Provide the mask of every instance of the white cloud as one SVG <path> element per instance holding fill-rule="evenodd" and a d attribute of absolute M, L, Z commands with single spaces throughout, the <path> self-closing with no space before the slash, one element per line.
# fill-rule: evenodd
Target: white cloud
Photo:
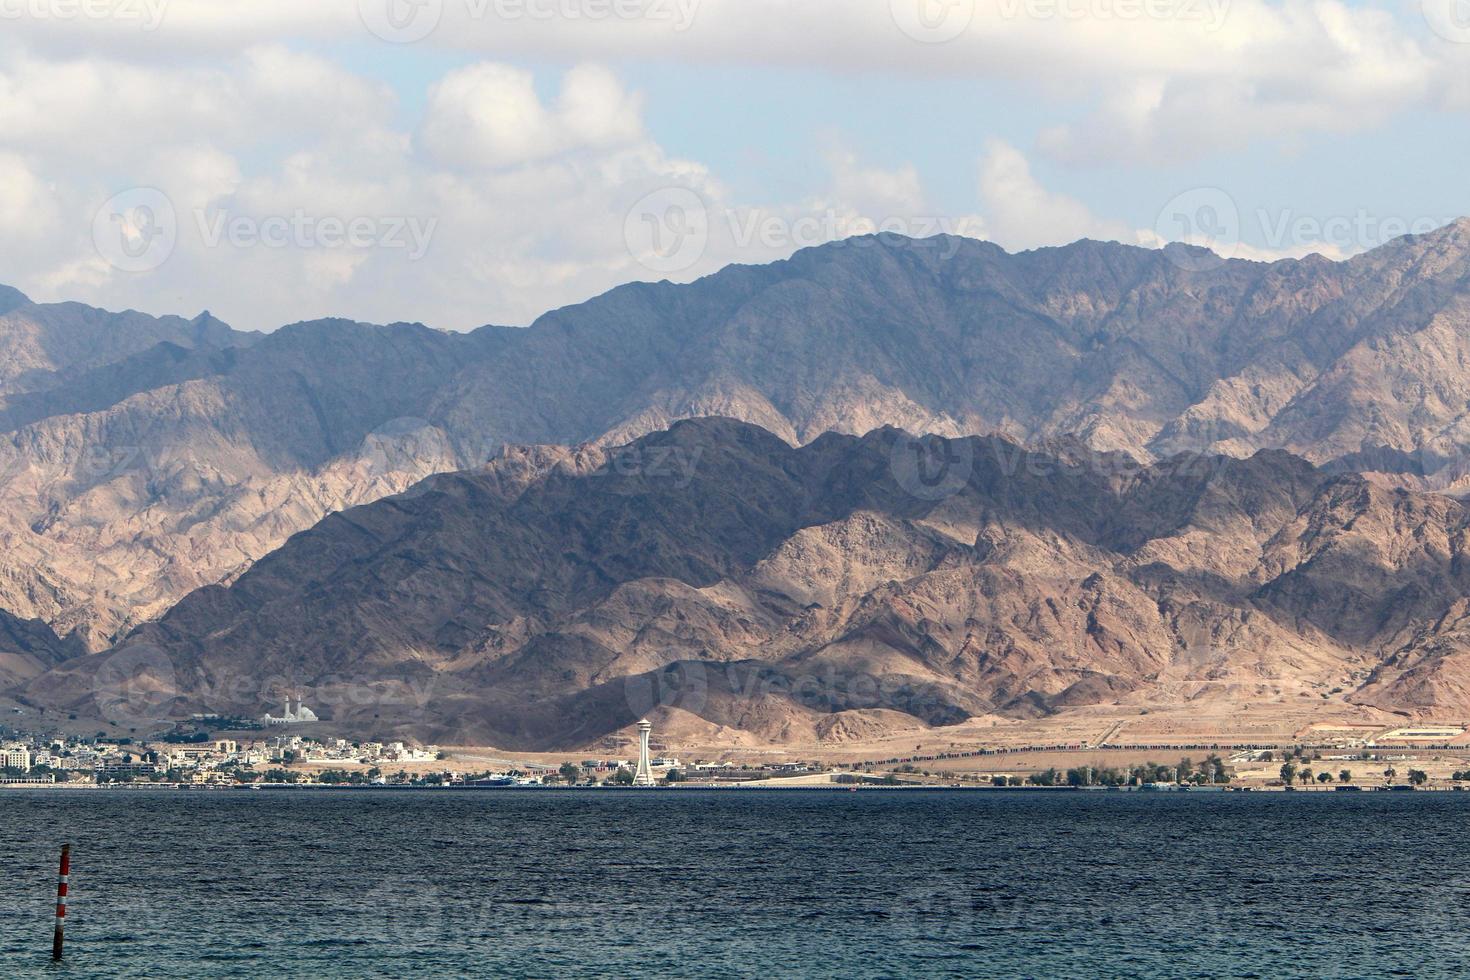
<path fill-rule="evenodd" d="M 430 90 L 426 115 L 418 135 L 423 147 L 437 163 L 465 169 L 500 168 L 524 164 L 573 150 L 602 149 L 630 144 L 643 137 L 639 98 L 626 92 L 613 74 L 595 66 L 580 66 L 566 73 L 557 105 L 549 108 L 543 105 L 535 90 L 533 77 L 529 72 L 499 64 L 481 63 L 449 73 Z"/>
<path fill-rule="evenodd" d="M 8 242 L 14 244 L 22 242 L 32 245 L 41 241 L 57 222 L 53 195 L 22 156 L 14 153 L 0 152 L 0 235 Z"/>
<path fill-rule="evenodd" d="M 1014 83 L 1031 96 L 1090 111 L 1049 131 L 1039 148 L 1061 159 L 1157 162 L 1305 132 L 1357 132 L 1406 107 L 1465 103 L 1466 46 L 1447 43 L 1429 33 L 1417 5 L 1348 4 L 1335 0 L 964 0 L 928 8 L 954 19 L 953 31 L 925 32 L 906 7 L 931 0 L 632 0 L 601 4 L 545 0 L 445 0 L 415 8 L 430 29 L 418 45 L 497 59 L 773 66 L 846 74 L 855 69 L 942 78 L 988 78 Z M 217 50 L 243 51 L 269 41 L 383 44 L 366 26 L 375 7 L 394 0 L 167 0 L 158 30 L 145 31 L 136 18 L 115 17 L 73 22 L 25 19 L 6 24 L 10 36 L 50 49 L 85 50 L 138 60 L 173 51 L 186 58 Z M 569 81 L 562 105 L 537 116 L 531 95 L 483 67 L 444 81 L 441 111 L 471 127 L 455 151 L 493 160 L 557 144 L 559 122 L 589 133 L 605 120 L 616 135 L 624 135 L 629 106 L 603 80 Z M 452 134 L 433 129 L 438 142 L 450 143 Z"/>
<path fill-rule="evenodd" d="M 975 15 L 946 43 L 924 43 L 903 33 L 886 0 L 659 0 L 631 18 L 544 18 L 524 11 L 556 9 L 542 0 L 524 0 L 517 16 L 470 17 L 483 4 L 444 0 L 439 26 L 414 49 L 388 47 L 365 29 L 356 0 L 171 0 L 156 31 L 123 19 L 3 21 L 0 42 L 0 229 L 14 243 L 0 277 L 43 297 L 179 313 L 206 307 L 241 326 L 264 328 L 321 315 L 423 320 L 439 327 L 518 322 L 630 279 L 691 278 L 733 261 L 758 262 L 878 225 L 921 236 L 941 231 L 984 234 L 1013 249 L 1087 237 L 1149 242 L 1153 236 L 1043 186 L 1017 148 L 989 142 L 978 173 L 980 215 L 940 215 L 912 164 L 865 162 L 830 135 L 826 169 L 780 199 L 736 200 L 722 176 L 661 146 L 643 121 L 643 98 L 618 76 L 619 64 L 680 63 L 692 79 L 703 65 L 784 66 L 801 71 L 1001 80 L 1044 121 L 1050 105 L 1066 109 L 1066 122 L 1045 129 L 1030 150 L 1071 164 L 1113 160 L 1148 166 L 1310 132 L 1348 132 L 1372 126 L 1407 107 L 1466 103 L 1467 45 L 1427 44 L 1383 9 L 1324 0 L 1198 0 L 1204 18 L 1107 16 L 1094 0 L 977 0 Z M 177 211 L 180 242 L 162 267 L 125 274 L 103 262 L 91 240 L 93 214 L 117 190 L 140 185 L 164 189 Z M 662 230 L 703 234 L 695 260 L 666 272 L 639 264 L 626 238 L 634 203 L 669 186 L 697 195 L 701 224 Z M 447 49 L 479 59 L 432 82 L 422 111 L 405 120 L 397 91 L 333 60 L 335 52 L 418 51 L 431 57 Z M 422 258 L 396 247 L 332 247 L 331 222 L 362 220 L 432 229 Z M 276 247 L 206 242 L 221 216 L 254 222 L 305 219 L 310 243 Z M 958 145 L 968 156 L 984 137 L 962 118 L 953 120 Z M 567 67 L 534 76 L 519 65 L 549 61 Z"/>
<path fill-rule="evenodd" d="M 1046 189 L 1036 180 L 1024 155 L 1008 143 L 993 139 L 979 165 L 979 188 L 988 236 L 1007 249 L 1014 250 L 1061 244 L 1084 238 L 1138 243 L 1142 236 L 1122 223 L 1099 219 L 1081 201 Z"/>
<path fill-rule="evenodd" d="M 43 300 L 76 299 L 107 307 L 190 313 L 206 308 L 240 327 L 269 329 L 294 320 L 336 315 L 380 322 L 401 319 L 460 329 L 490 322 L 515 324 L 633 279 L 694 278 L 734 261 L 761 262 L 865 228 L 859 222 L 914 215 L 926 206 L 914 167 L 873 168 L 846 151 L 831 154 L 827 186 L 800 201 L 733 202 L 725 185 L 700 162 L 671 156 L 647 134 L 639 97 L 606 68 L 580 65 L 546 79 L 555 95 L 542 99 L 530 73 L 485 62 L 452 71 L 433 84 L 420 119 L 395 123 L 393 94 L 323 58 L 267 45 L 210 64 L 141 65 L 121 60 L 0 56 L 0 227 L 35 247 L 14 250 L 0 276 Z M 177 241 L 157 265 L 131 272 L 112 266 L 94 241 L 94 218 L 103 202 L 132 187 L 154 187 L 166 195 Z M 627 238 L 631 210 L 642 196 L 675 186 L 697 196 L 709 238 L 688 263 L 668 270 L 646 267 Z M 774 220 L 778 234 L 743 236 L 735 218 L 740 212 Z M 99 109 L 105 92 L 125 92 L 122 108 Z M 77 152 L 104 145 L 105 155 Z"/>
<path fill-rule="evenodd" d="M 1255 0 L 1234 0 L 1220 30 L 1181 47 L 1191 62 L 1152 71 L 1143 57 L 1111 79 L 1103 79 L 1093 111 L 1080 122 L 1050 127 L 1039 142 L 1045 153 L 1073 162 L 1151 162 L 1188 160 L 1265 141 L 1286 141 L 1303 132 L 1347 133 L 1375 127 L 1404 107 L 1434 105 L 1443 100 L 1442 85 L 1455 73 L 1424 49 L 1384 10 L 1346 6 L 1333 0 L 1290 0 L 1275 6 Z"/>
<path fill-rule="evenodd" d="M 831 171 L 831 192 L 834 199 L 875 220 L 888 216 L 919 215 L 931 210 L 926 204 L 919 174 L 913 165 L 907 164 L 891 170 L 864 166 L 855 153 L 846 149 L 835 149 L 828 152 L 826 159 Z"/>

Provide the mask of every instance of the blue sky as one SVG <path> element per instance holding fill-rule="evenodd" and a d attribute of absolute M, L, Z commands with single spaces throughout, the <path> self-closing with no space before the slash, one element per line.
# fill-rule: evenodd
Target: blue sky
<path fill-rule="evenodd" d="M 1403 230 L 1420 230 L 1470 211 L 1466 110 L 1470 108 L 1470 20 L 1453 0 L 1382 4 L 1294 0 L 319 0 L 106 0 L 97 16 L 67 18 L 62 0 L 26 0 L 0 10 L 0 224 L 8 253 L 0 277 L 37 297 L 188 314 L 206 307 L 237 325 L 261 329 L 326 314 L 463 329 L 486 322 L 527 323 L 540 312 L 633 279 L 691 279 L 732 262 L 770 261 L 803 246 L 881 225 L 922 234 L 948 229 L 1020 249 L 1097 236 L 1152 247 L 1182 236 L 1234 257 L 1267 260 L 1314 251 L 1342 259 Z M 1209 216 L 1190 233 L 1168 216 Z"/>

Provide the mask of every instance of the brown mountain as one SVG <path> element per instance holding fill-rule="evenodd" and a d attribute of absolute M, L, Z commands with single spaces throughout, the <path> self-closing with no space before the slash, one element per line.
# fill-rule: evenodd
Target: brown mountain
<path fill-rule="evenodd" d="M 78 638 L 60 639 L 45 623 L 38 620 L 22 620 L 0 610 L 0 691 L 29 681 L 61 663 L 85 655 L 86 651 Z"/>
<path fill-rule="evenodd" d="M 510 451 L 484 469 L 435 477 L 412 493 L 331 515 L 227 585 L 202 588 L 112 652 L 70 661 L 27 685 L 28 700 L 80 712 L 122 685 L 157 715 L 205 711 L 257 713 L 298 689 L 337 730 L 525 747 L 581 746 L 653 710 L 665 725 L 743 733 L 765 740 L 806 740 L 992 715 L 1033 716 L 1090 704 L 1175 704 L 1235 697 L 1315 697 L 1342 688 L 1349 701 L 1423 714 L 1470 709 L 1464 660 L 1467 510 L 1451 498 L 1380 488 L 1357 475 L 1331 474 L 1281 450 L 1244 459 L 1180 455 L 1141 469 L 1112 454 L 1030 452 L 999 438 L 917 440 L 889 427 L 861 437 L 827 434 L 799 448 L 743 422 L 702 418 L 616 449 Z"/>
<path fill-rule="evenodd" d="M 1011 255 L 988 243 L 962 239 L 863 238 L 807 250 L 768 267 L 732 267 L 690 284 L 633 284 L 539 318 L 529 329 L 486 328 L 460 336 L 406 324 L 380 327 L 334 320 L 294 325 L 262 338 L 230 331 L 207 316 L 191 321 L 32 304 L 16 293 L 0 297 L 0 424 L 0 606 L 80 635 L 96 650 L 200 586 L 227 581 L 322 516 L 405 488 L 426 474 L 480 465 L 504 444 L 617 444 L 686 417 L 723 415 L 759 424 L 795 445 L 833 431 L 859 434 L 884 424 L 951 435 L 994 432 L 1034 444 L 1074 436 L 1093 449 L 1126 452 L 1145 462 L 1185 450 L 1245 455 L 1278 447 L 1339 469 L 1378 472 L 1383 485 L 1462 490 L 1470 435 L 1470 375 L 1465 371 L 1470 265 L 1470 220 L 1427 235 L 1403 238 L 1348 261 L 1221 262 L 1175 245 L 1164 252 L 1090 241 Z"/>

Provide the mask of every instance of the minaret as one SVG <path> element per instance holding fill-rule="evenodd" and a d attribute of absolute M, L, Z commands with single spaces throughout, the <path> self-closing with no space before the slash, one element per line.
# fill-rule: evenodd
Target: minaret
<path fill-rule="evenodd" d="M 649 742 L 652 725 L 647 719 L 642 719 L 638 723 L 640 742 L 640 754 L 634 781 L 634 785 L 653 786 L 654 782 L 651 770 Z"/>

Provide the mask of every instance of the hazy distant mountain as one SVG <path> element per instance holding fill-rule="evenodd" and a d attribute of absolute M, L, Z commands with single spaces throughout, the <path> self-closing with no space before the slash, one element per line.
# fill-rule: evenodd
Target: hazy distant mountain
<path fill-rule="evenodd" d="M 987 243 L 961 239 L 863 238 L 807 250 L 767 267 L 733 267 L 690 284 L 634 284 L 542 317 L 527 330 L 492 327 L 461 336 L 405 324 L 383 327 L 336 321 L 297 324 L 263 338 L 236 333 L 206 317 L 187 322 L 0 298 L 0 365 L 0 607 L 82 633 L 95 649 L 129 626 L 156 616 L 193 588 L 228 579 L 325 514 L 402 489 L 428 473 L 478 465 L 505 443 L 618 443 L 689 416 L 722 415 L 757 423 L 795 445 L 830 431 L 861 433 L 883 424 L 947 434 L 1000 432 L 1030 442 L 1075 436 L 1090 446 L 1150 459 L 1189 448 L 1242 456 L 1273 446 L 1346 468 L 1384 468 L 1386 482 L 1415 487 L 1461 489 L 1470 439 L 1470 221 L 1400 240 L 1348 261 L 1221 262 L 1178 245 L 1162 251 L 1088 241 L 1013 255 Z"/>
<path fill-rule="evenodd" d="M 1332 475 L 1280 450 L 1246 458 L 1177 456 L 1140 471 L 1109 455 L 1028 453 L 999 438 L 918 441 L 889 428 L 861 437 L 826 435 L 799 450 L 745 423 L 702 418 L 613 451 L 516 450 L 480 472 L 438 476 L 415 492 L 333 515 L 258 563 L 230 586 L 201 589 L 111 653 L 70 662 L 29 685 L 29 699 L 69 710 L 87 710 L 111 656 L 139 657 L 161 666 L 169 711 L 258 711 L 286 688 L 306 689 L 321 715 L 348 732 L 403 730 L 427 739 L 541 747 L 579 746 L 654 710 L 664 731 L 720 730 L 769 740 L 855 737 L 900 725 L 941 724 L 989 714 L 1030 716 L 1094 703 L 1211 703 L 1311 696 L 1426 713 L 1470 710 L 1466 547 L 1470 513 L 1451 498 L 1378 488 L 1356 475 Z"/>
<path fill-rule="evenodd" d="M 260 335 L 236 332 L 205 312 L 191 321 L 176 317 L 157 318 L 131 311 L 115 314 L 74 303 L 36 304 L 11 287 L 0 287 L 0 396 L 8 398 L 20 392 L 41 391 L 76 382 L 92 370 L 131 357 L 163 343 L 186 347 L 213 346 L 246 346 Z"/>
<path fill-rule="evenodd" d="M 0 690 L 29 681 L 51 668 L 87 653 L 79 638 L 62 639 L 57 637 L 47 624 L 38 620 L 22 620 L 0 609 Z"/>

